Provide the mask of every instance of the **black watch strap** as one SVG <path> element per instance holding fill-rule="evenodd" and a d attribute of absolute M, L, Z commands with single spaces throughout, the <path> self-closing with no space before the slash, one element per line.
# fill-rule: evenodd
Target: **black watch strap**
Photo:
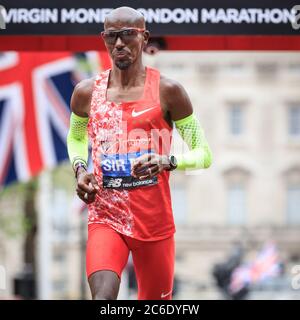
<path fill-rule="evenodd" d="M 168 157 L 169 161 L 170 169 L 169 167 L 168 171 L 172 171 L 176 169 L 177 167 L 177 160 L 175 156 L 173 155 L 171 155 Z"/>
<path fill-rule="evenodd" d="M 77 178 L 79 169 L 82 168 L 86 171 L 87 171 L 87 167 L 85 163 L 81 162 L 77 162 L 75 165 L 74 169 L 75 175 L 76 180 Z"/>

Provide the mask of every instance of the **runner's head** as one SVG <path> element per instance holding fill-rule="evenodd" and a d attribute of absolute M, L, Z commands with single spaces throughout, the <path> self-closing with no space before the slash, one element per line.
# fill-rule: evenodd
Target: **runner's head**
<path fill-rule="evenodd" d="M 146 45 L 149 37 L 149 31 L 145 30 L 145 21 L 143 15 L 137 11 L 129 7 L 120 7 L 110 12 L 106 17 L 104 23 L 104 30 L 102 34 L 106 47 L 114 63 L 119 69 L 124 70 L 137 61 L 141 59 L 144 46 Z"/>

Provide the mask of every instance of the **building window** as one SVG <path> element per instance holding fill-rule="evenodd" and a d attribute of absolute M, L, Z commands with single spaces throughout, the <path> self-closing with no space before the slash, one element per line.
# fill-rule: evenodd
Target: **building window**
<path fill-rule="evenodd" d="M 300 225 L 300 185 L 298 186 L 292 186 L 288 187 L 287 192 L 287 223 L 290 225 Z"/>
<path fill-rule="evenodd" d="M 228 196 L 228 223 L 231 225 L 245 225 L 246 221 L 246 196 L 245 187 L 242 185 L 231 185 L 230 187 L 229 185 Z"/>
<path fill-rule="evenodd" d="M 244 118 L 243 120 L 244 115 L 244 111 L 242 107 L 240 106 L 235 106 L 237 105 L 230 107 L 229 115 L 229 119 L 230 133 L 233 135 L 241 135 L 243 132 Z"/>
<path fill-rule="evenodd" d="M 296 106 L 291 106 L 289 109 L 289 120 L 288 118 L 289 124 L 289 134 L 293 136 L 299 136 L 300 134 L 300 105 Z"/>

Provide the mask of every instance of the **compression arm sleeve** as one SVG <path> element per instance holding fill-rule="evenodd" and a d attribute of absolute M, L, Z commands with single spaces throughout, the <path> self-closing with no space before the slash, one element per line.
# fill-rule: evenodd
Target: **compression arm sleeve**
<path fill-rule="evenodd" d="M 181 170 L 190 169 L 196 169 L 207 168 L 211 165 L 212 161 L 212 154 L 209 146 L 199 122 L 195 116 L 196 115 L 192 114 L 184 118 L 174 122 L 177 130 L 183 139 L 187 144 L 189 148 L 189 151 L 183 154 L 175 155 L 177 160 L 177 169 Z"/>
<path fill-rule="evenodd" d="M 70 126 L 67 138 L 67 145 L 69 158 L 74 169 L 75 163 L 81 162 L 87 165 L 88 157 L 88 138 L 87 129 L 88 117 L 81 117 L 72 112 L 70 119 Z"/>

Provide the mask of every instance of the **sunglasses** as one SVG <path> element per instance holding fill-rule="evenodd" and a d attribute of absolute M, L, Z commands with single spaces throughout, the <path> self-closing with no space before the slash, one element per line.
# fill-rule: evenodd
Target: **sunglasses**
<path fill-rule="evenodd" d="M 102 37 L 107 44 L 114 44 L 116 41 L 119 36 L 121 38 L 123 42 L 127 43 L 131 41 L 137 37 L 138 33 L 146 31 L 144 30 L 146 29 L 136 28 L 126 28 L 128 29 L 123 29 L 118 31 L 110 30 L 106 31 L 102 31 L 101 34 Z"/>

